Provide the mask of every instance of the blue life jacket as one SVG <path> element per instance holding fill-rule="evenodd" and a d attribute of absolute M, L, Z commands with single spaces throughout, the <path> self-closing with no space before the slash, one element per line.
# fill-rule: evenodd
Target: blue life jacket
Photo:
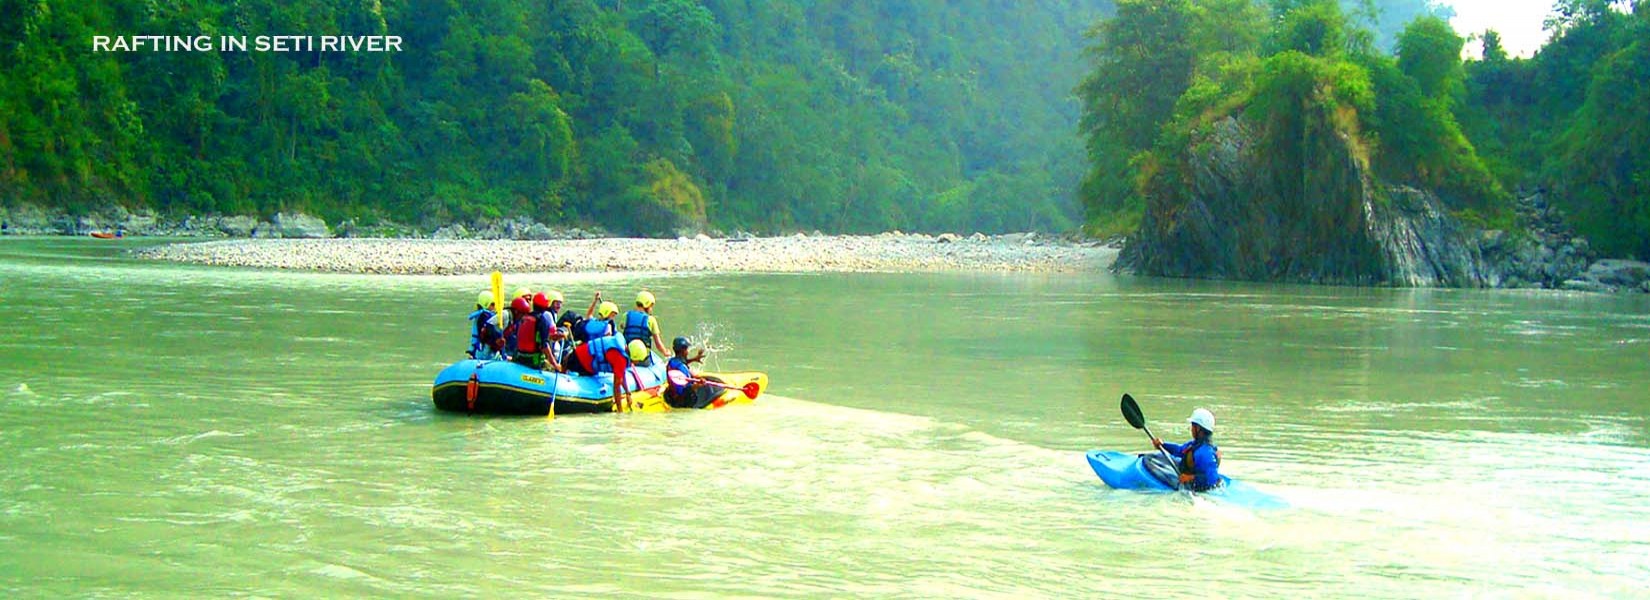
<path fill-rule="evenodd" d="M 592 338 L 587 344 L 588 350 L 591 357 L 592 370 L 596 372 L 613 372 L 613 367 L 606 359 L 607 351 L 618 351 L 622 356 L 625 352 L 625 342 L 619 336 L 609 335 Z"/>
<path fill-rule="evenodd" d="M 487 309 L 478 309 L 469 315 L 468 319 L 472 322 L 470 348 L 472 357 L 483 348 L 482 336 L 483 330 L 491 330 L 495 338 L 498 334 L 497 327 L 491 323 L 495 313 Z"/>
<path fill-rule="evenodd" d="M 667 362 L 667 375 L 670 370 L 679 371 L 691 378 L 692 374 L 688 364 L 682 359 L 674 357 Z M 677 386 L 670 383 L 670 391 L 674 394 L 681 394 L 686 393 L 688 389 L 688 385 Z M 665 381 L 669 381 L 668 375 Z"/>
<path fill-rule="evenodd" d="M 623 331 L 623 335 L 627 342 L 633 340 L 640 340 L 652 347 L 652 331 L 649 325 L 650 314 L 642 310 L 634 309 L 626 313 Z"/>
<path fill-rule="evenodd" d="M 592 318 L 586 320 L 584 324 L 585 340 L 594 340 L 601 337 L 613 335 L 614 334 L 612 321 L 603 319 Z"/>

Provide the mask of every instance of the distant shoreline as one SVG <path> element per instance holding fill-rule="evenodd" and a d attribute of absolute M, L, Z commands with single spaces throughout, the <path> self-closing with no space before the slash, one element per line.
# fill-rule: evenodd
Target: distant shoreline
<path fill-rule="evenodd" d="M 960 237 L 891 232 L 872 236 L 805 235 L 719 239 L 706 237 L 667 239 L 613 238 L 574 240 L 467 240 L 344 238 L 318 239 L 244 239 L 166 244 L 132 251 L 140 258 L 205 265 L 366 274 L 477 274 L 497 270 L 511 272 L 1064 272 L 1101 271 L 1110 267 L 1120 251 L 1096 242 L 1077 242 L 1034 234 Z"/>

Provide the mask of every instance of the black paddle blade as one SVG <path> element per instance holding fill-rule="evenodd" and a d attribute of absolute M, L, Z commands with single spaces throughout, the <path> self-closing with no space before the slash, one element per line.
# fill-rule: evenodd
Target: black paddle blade
<path fill-rule="evenodd" d="M 1137 403 L 1128 393 L 1122 394 L 1121 405 L 1121 410 L 1125 418 L 1131 426 L 1137 429 L 1143 429 L 1145 424 L 1145 419 Z"/>

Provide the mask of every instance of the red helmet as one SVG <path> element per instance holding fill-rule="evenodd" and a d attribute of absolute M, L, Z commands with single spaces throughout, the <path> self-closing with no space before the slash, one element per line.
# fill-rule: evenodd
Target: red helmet
<path fill-rule="evenodd" d="M 550 305 L 550 299 L 545 293 L 540 292 L 533 295 L 532 302 L 534 308 L 539 309 L 547 309 Z"/>
<path fill-rule="evenodd" d="M 526 313 L 530 312 L 530 308 L 528 300 L 526 297 L 517 297 L 511 303 L 510 308 L 513 312 L 520 313 Z"/>

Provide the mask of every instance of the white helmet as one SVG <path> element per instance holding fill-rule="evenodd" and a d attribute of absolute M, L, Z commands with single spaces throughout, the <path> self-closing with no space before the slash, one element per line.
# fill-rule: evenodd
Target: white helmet
<path fill-rule="evenodd" d="M 1212 433 L 1215 431 L 1214 425 L 1215 418 L 1211 411 L 1204 408 L 1196 408 L 1186 422 L 1195 424 Z"/>

